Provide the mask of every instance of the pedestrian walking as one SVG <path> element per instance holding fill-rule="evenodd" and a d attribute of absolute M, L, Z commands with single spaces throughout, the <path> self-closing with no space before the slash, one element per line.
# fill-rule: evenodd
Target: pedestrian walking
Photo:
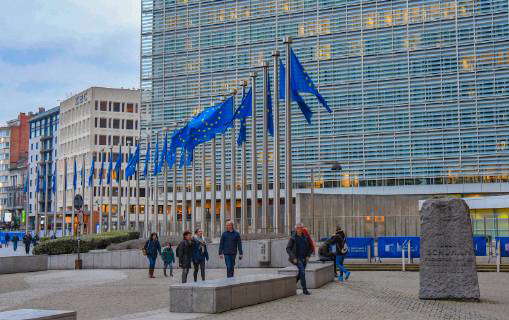
<path fill-rule="evenodd" d="M 12 238 L 13 245 L 13 249 L 15 253 L 17 250 L 18 245 L 18 241 L 20 240 L 17 234 L 14 234 Z"/>
<path fill-rule="evenodd" d="M 291 263 L 297 266 L 298 272 L 296 280 L 301 282 L 301 285 L 304 295 L 311 295 L 307 288 L 306 282 L 305 271 L 307 264 L 308 260 L 312 253 L 312 243 L 309 238 L 305 236 L 304 231 L 304 227 L 302 223 L 298 223 L 295 227 L 295 231 L 290 238 L 287 245 L 286 250 L 289 256 L 289 259 Z"/>
<path fill-rule="evenodd" d="M 23 242 L 25 246 L 25 251 L 27 256 L 30 252 L 30 248 L 32 241 L 32 237 L 30 233 L 28 232 L 26 232 L 23 238 Z"/>
<path fill-rule="evenodd" d="M 182 269 L 182 283 L 186 283 L 188 274 L 191 267 L 191 263 L 193 258 L 194 244 L 193 245 L 192 235 L 190 231 L 185 231 L 183 235 L 183 240 L 179 244 L 176 250 L 176 254 L 179 260 L 179 265 Z"/>
<path fill-rule="evenodd" d="M 8 248 L 9 246 L 10 237 L 9 233 L 6 233 L 5 236 L 5 247 Z"/>
<path fill-rule="evenodd" d="M 149 278 L 155 278 L 154 273 L 155 266 L 158 254 L 161 254 L 161 246 L 159 242 L 157 233 L 153 232 L 150 236 L 149 240 L 147 240 L 144 246 L 143 251 L 146 256 L 147 256 L 149 263 Z"/>
<path fill-rule="evenodd" d="M 198 271 L 201 270 L 201 277 L 202 281 L 205 281 L 205 263 L 209 260 L 209 256 L 207 248 L 207 244 L 205 239 L 203 236 L 203 229 L 196 229 L 193 239 L 194 248 L 193 253 L 193 261 L 194 271 L 193 275 L 195 283 L 197 281 Z"/>
<path fill-rule="evenodd" d="M 32 242 L 34 247 L 35 249 L 35 247 L 38 243 L 40 239 L 38 234 L 36 232 L 32 239 Z"/>
<path fill-rule="evenodd" d="M 346 235 L 339 225 L 336 229 L 336 233 L 332 238 L 334 243 L 336 247 L 336 265 L 339 270 L 338 280 L 342 282 L 343 280 L 343 274 L 345 280 L 348 280 L 350 273 L 344 266 L 345 255 L 346 256 L 348 252 L 348 247 L 346 243 Z"/>
<path fill-rule="evenodd" d="M 172 276 L 173 278 L 173 264 L 175 261 L 175 256 L 170 242 L 167 242 L 165 247 L 163 248 L 161 256 L 164 264 L 163 272 L 165 277 L 167 277 L 167 274 L 166 269 L 169 268 L 171 278 Z"/>
<path fill-rule="evenodd" d="M 229 278 L 234 277 L 234 270 L 237 253 L 239 254 L 239 260 L 241 260 L 243 256 L 242 243 L 240 234 L 234 228 L 233 221 L 229 220 L 226 223 L 226 231 L 222 235 L 220 240 L 219 253 L 220 258 L 223 259 L 224 258 L 227 270 L 227 277 Z"/>

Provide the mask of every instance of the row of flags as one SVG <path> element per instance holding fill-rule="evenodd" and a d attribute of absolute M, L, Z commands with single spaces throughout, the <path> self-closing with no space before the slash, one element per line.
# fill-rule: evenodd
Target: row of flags
<path fill-rule="evenodd" d="M 246 94 L 244 91 L 239 107 L 234 108 L 234 97 L 232 96 L 221 102 L 206 109 L 189 120 L 186 125 L 173 131 L 168 142 L 168 134 L 165 133 L 162 150 L 159 152 L 159 139 L 157 139 L 153 157 L 153 166 L 152 175 L 157 176 L 166 165 L 171 169 L 175 164 L 177 157 L 177 149 L 181 149 L 179 167 L 191 165 L 193 159 L 194 149 L 199 145 L 209 141 L 218 135 L 223 134 L 234 125 L 236 119 L 240 121 L 240 128 L 236 144 L 241 145 L 246 142 L 246 126 L 247 118 L 252 116 L 252 97 L 253 91 L 250 87 Z M 291 89 L 292 101 L 296 102 L 307 122 L 311 124 L 313 112 L 300 94 L 305 93 L 312 94 L 328 112 L 333 113 L 327 102 L 319 92 L 292 49 L 290 53 L 291 77 Z M 109 185 L 114 178 L 120 184 L 123 157 L 121 146 L 115 164 L 111 153 L 109 155 L 108 166 L 106 178 Z M 140 158 L 140 145 L 138 144 L 133 154 L 129 154 L 125 172 L 125 180 L 131 177 L 136 173 Z M 269 76 L 266 91 L 268 104 L 267 113 L 267 130 L 269 135 L 274 136 L 273 110 L 270 86 L 271 81 Z M 279 64 L 279 99 L 285 99 L 285 66 L 280 59 Z M 151 159 L 151 149 L 150 142 L 147 142 L 144 167 L 141 174 L 145 177 L 149 175 L 149 166 Z M 92 186 L 95 168 L 95 159 L 92 159 L 87 185 Z M 43 188 L 39 186 L 40 174 L 37 168 L 36 192 L 40 192 L 45 189 L 46 179 L 43 179 Z M 73 186 L 75 191 L 77 187 L 77 166 L 75 158 L 74 163 Z M 99 184 L 102 185 L 105 160 L 103 156 L 99 176 Z M 56 167 L 52 182 L 52 191 L 56 193 Z M 82 185 L 84 183 L 84 167 L 80 172 Z M 25 189 L 27 193 L 29 180 L 27 174 Z"/>

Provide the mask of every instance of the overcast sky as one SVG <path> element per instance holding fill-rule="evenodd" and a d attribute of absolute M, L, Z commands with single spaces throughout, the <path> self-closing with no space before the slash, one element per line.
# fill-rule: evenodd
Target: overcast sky
<path fill-rule="evenodd" d="M 0 20 L 0 125 L 6 121 L 15 118 L 19 112 L 35 111 L 39 106 L 49 108 L 57 106 L 59 101 L 90 86 L 98 86 L 139 88 L 140 0 L 16 0 L 14 1 L 2 1 L 2 11 Z"/>

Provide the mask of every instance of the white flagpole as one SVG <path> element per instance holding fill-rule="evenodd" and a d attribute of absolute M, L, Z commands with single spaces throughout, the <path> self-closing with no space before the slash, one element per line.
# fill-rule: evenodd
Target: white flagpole
<path fill-rule="evenodd" d="M 206 162 L 206 154 L 205 156 L 206 148 L 205 144 L 206 143 L 202 144 L 202 152 L 201 173 L 201 206 L 201 218 L 200 227 L 205 231 L 207 230 L 206 215 L 205 211 L 206 201 L 206 175 L 205 171 L 206 167 L 205 168 Z"/>
<path fill-rule="evenodd" d="M 227 186 L 226 175 L 226 148 L 225 144 L 226 140 L 226 136 L 224 133 L 221 137 L 221 173 L 220 177 L 221 181 L 221 191 L 220 196 L 221 196 L 220 219 L 220 229 L 221 235 L 224 231 L 224 226 L 226 214 L 226 190 Z"/>
<path fill-rule="evenodd" d="M 150 197 L 151 193 L 150 180 L 151 175 L 150 172 L 150 163 L 151 163 L 150 159 L 149 159 L 145 159 L 147 167 L 147 173 L 145 177 L 145 198 L 144 219 L 144 234 L 146 238 L 148 238 L 150 229 L 149 228 L 149 216 L 151 211 L 150 204 Z M 148 148 L 151 140 L 151 136 L 150 133 L 147 137 L 147 148 Z M 149 153 L 149 158 L 150 158 L 150 151 Z"/>
<path fill-rule="evenodd" d="M 214 238 L 216 235 L 215 230 L 216 230 L 215 226 L 216 214 L 216 163 L 216 138 L 212 138 L 212 146 L 211 150 L 212 162 L 211 177 L 212 175 L 211 190 L 211 238 Z"/>
<path fill-rule="evenodd" d="M 231 132 L 231 170 L 230 175 L 231 173 L 230 194 L 230 204 L 231 206 L 229 219 L 235 222 L 236 216 L 236 169 L 236 133 L 235 122 L 232 123 Z M 223 233 L 225 226 L 225 221 L 221 221 L 221 230 Z M 232 106 L 232 113 L 236 112 L 235 111 L 235 102 Z M 236 89 L 233 93 L 234 98 L 236 94 Z"/>
<path fill-rule="evenodd" d="M 126 230 L 130 230 L 130 199 L 131 185 L 130 180 L 131 182 L 131 177 L 127 177 L 129 178 L 126 178 L 127 190 L 127 199 L 125 219 L 126 223 Z M 129 143 L 128 146 L 128 156 L 126 164 L 127 162 L 128 164 L 129 156 L 131 156 L 131 143 Z M 125 172 L 127 168 L 127 164 L 124 171 L 124 175 L 125 177 Z"/>
<path fill-rule="evenodd" d="M 56 238 L 57 230 L 57 191 L 56 186 L 53 188 L 53 181 L 56 181 L 56 177 L 52 178 L 54 173 L 56 176 L 56 171 L 54 168 L 53 171 L 51 182 L 52 180 L 51 189 L 52 194 L 53 214 L 53 233 Z M 59 161 L 55 159 L 54 164 L 55 168 L 57 167 L 58 162 Z M 55 190 L 54 194 L 52 189 L 55 189 Z"/>
<path fill-rule="evenodd" d="M 65 236 L 66 230 L 66 214 L 67 206 L 66 202 L 67 198 L 67 185 L 68 187 L 67 180 L 67 173 L 68 175 L 67 168 L 67 158 L 64 158 L 64 174 L 63 193 L 63 204 L 62 209 L 63 207 L 62 218 L 62 236 Z"/>
<path fill-rule="evenodd" d="M 94 191 L 94 187 L 95 169 L 94 167 L 94 172 L 92 172 L 92 176 L 91 183 L 89 187 L 90 196 L 89 203 L 90 203 L 89 208 L 89 213 L 90 211 L 89 218 L 89 234 L 93 234 L 94 232 L 94 225 L 93 221 L 94 213 L 93 207 Z M 92 151 L 91 153 L 90 164 L 92 166 L 93 159 L 94 155 Z M 90 176 L 90 171 L 89 174 Z"/>
<path fill-rule="evenodd" d="M 267 90 L 268 82 L 268 69 L 269 67 L 268 62 L 264 61 L 263 66 L 263 134 L 263 143 L 262 166 L 262 228 L 265 233 L 268 233 L 269 221 L 269 206 L 268 189 L 269 185 L 268 176 L 268 112 L 268 94 Z"/>
<path fill-rule="evenodd" d="M 48 190 L 49 184 L 48 180 L 50 172 L 49 168 L 50 162 L 49 160 L 45 161 L 44 160 L 45 166 L 45 173 L 44 177 L 45 181 L 44 200 L 44 236 L 48 236 L 48 228 L 49 220 L 48 213 L 49 215 L 48 204 Z"/>
<path fill-rule="evenodd" d="M 178 206 L 177 197 L 177 165 L 175 162 L 173 166 L 172 183 L 172 200 L 171 213 L 173 221 L 173 225 L 174 235 L 178 235 L 178 229 L 177 208 L 177 204 Z"/>
<path fill-rule="evenodd" d="M 273 227 L 276 234 L 282 231 L 280 224 L 281 222 L 279 218 L 280 206 L 280 137 L 279 114 L 279 61 L 280 53 L 276 49 L 272 54 L 274 61 L 274 84 L 273 117 L 274 125 L 273 166 Z"/>
<path fill-rule="evenodd" d="M 163 165 L 164 174 L 163 181 L 163 191 L 164 195 L 163 212 L 163 216 L 164 226 L 162 230 L 164 236 L 168 236 L 169 235 L 168 228 L 168 216 L 167 212 L 168 208 L 167 202 L 168 204 L 168 166 L 166 162 L 166 154 L 162 156 L 164 156 Z M 165 128 L 165 140 L 167 137 L 167 128 Z"/>
<path fill-rule="evenodd" d="M 158 211 L 159 205 L 159 178 L 158 180 L 159 173 L 158 173 L 156 174 L 155 175 L 155 184 L 154 189 L 155 195 L 155 202 L 153 206 L 154 213 L 153 220 L 154 218 L 153 229 L 152 227 L 153 232 L 155 232 L 159 234 L 159 209 Z M 159 132 L 157 132 L 156 135 L 156 144 L 158 144 L 159 140 Z M 156 163 L 154 163 L 155 166 L 159 165 Z M 160 150 L 155 150 L 156 153 Z M 156 156 L 154 154 L 154 160 Z"/>
<path fill-rule="evenodd" d="M 139 222 L 140 206 L 140 173 L 139 175 L 140 164 L 139 157 L 136 166 L 135 178 L 136 180 L 136 194 L 137 200 L 136 198 L 135 223 L 135 230 L 141 233 Z M 140 140 L 137 140 L 137 148 L 139 148 L 140 142 Z"/>
<path fill-rule="evenodd" d="M 248 205 L 247 200 L 247 152 L 246 141 L 243 141 L 242 145 L 241 154 L 241 213 L 241 231 L 243 234 L 247 233 L 248 222 L 247 219 L 247 209 Z M 243 81 L 242 85 L 243 89 L 243 95 L 247 85 L 247 81 Z M 244 99 L 244 94 L 243 97 Z"/>
<path fill-rule="evenodd" d="M 109 196 L 108 215 L 108 223 L 107 230 L 108 232 L 112 231 L 112 209 L 113 189 L 113 167 L 112 170 L 109 174 L 109 181 L 110 179 L 109 188 L 109 193 L 108 191 Z M 110 155 L 109 159 L 108 168 L 109 170 L 109 163 L 113 161 L 113 146 L 110 146 Z"/>
<path fill-rule="evenodd" d="M 292 206 L 293 202 L 292 173 L 292 158 L 291 115 L 291 67 L 290 54 L 292 38 L 287 35 L 284 39 L 284 43 L 286 47 L 286 58 L 285 81 L 285 158 L 285 206 L 286 230 L 289 235 L 291 233 L 293 221 L 292 214 L 293 216 L 293 210 Z"/>
<path fill-rule="evenodd" d="M 102 183 L 103 185 L 103 179 L 100 179 L 100 181 L 98 191 L 100 197 L 99 206 L 99 233 L 102 233 L 103 229 L 103 188 Z M 100 153 L 101 163 L 104 163 L 104 148 Z M 104 165 L 101 165 L 101 171 L 105 170 L 104 169 Z M 102 172 L 100 177 L 104 178 L 104 172 Z"/>
<path fill-rule="evenodd" d="M 86 153 L 85 152 L 82 156 L 81 176 L 81 191 L 83 199 L 85 200 L 85 187 L 86 185 L 84 180 L 86 179 L 85 161 L 86 157 Z M 83 214 L 81 214 L 82 221 L 79 221 L 80 233 L 82 236 L 84 233 L 84 219 Z M 83 206 L 82 213 L 83 213 L 84 212 L 84 208 Z M 84 201 L 83 201 L 84 203 L 86 202 Z"/>
<path fill-rule="evenodd" d="M 257 203 L 258 198 L 257 197 L 258 184 L 257 179 L 257 142 L 256 144 L 257 136 L 256 106 L 256 79 L 257 75 L 256 72 L 251 73 L 252 91 L 252 104 L 251 127 L 251 192 L 251 217 L 252 229 L 253 233 L 257 233 L 257 218 L 258 214 Z"/>
<path fill-rule="evenodd" d="M 184 233 L 187 229 L 187 200 L 187 164 L 184 164 L 184 166 L 182 172 L 183 179 L 182 184 L 182 233 Z"/>
<path fill-rule="evenodd" d="M 71 226 L 71 230 L 72 238 L 74 238 L 75 232 L 75 221 L 76 211 L 74 207 L 74 198 L 76 195 L 76 190 L 74 186 L 74 174 L 76 174 L 76 180 L 77 178 L 77 174 L 78 174 L 74 169 L 73 172 L 73 197 L 71 203 L 72 209 Z M 76 157 L 78 156 L 73 156 L 74 163 L 76 163 Z M 77 170 L 77 167 L 72 168 Z"/>
<path fill-rule="evenodd" d="M 192 183 L 191 204 L 191 229 L 194 233 L 194 231 L 196 227 L 196 173 L 195 162 L 195 158 L 194 149 L 193 151 L 192 174 Z"/>

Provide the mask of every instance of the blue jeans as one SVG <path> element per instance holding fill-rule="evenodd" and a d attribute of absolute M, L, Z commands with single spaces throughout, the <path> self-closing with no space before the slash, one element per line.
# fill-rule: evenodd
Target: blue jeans
<path fill-rule="evenodd" d="M 18 246 L 18 242 L 16 241 L 14 241 L 13 244 L 13 250 L 16 251 Z"/>
<path fill-rule="evenodd" d="M 347 272 L 349 271 L 344 267 L 344 262 L 345 256 L 343 255 L 336 255 L 336 264 L 340 271 L 340 276 L 344 275 L 342 274 Z"/>
<path fill-rule="evenodd" d="M 147 256 L 149 261 L 149 269 L 155 269 L 156 259 L 157 261 L 157 256 Z"/>
<path fill-rule="evenodd" d="M 225 262 L 227 270 L 227 278 L 230 278 L 234 276 L 234 271 L 235 261 L 236 255 L 224 255 Z"/>
<path fill-rule="evenodd" d="M 299 259 L 301 258 L 297 259 L 297 266 L 298 270 L 297 279 L 298 282 L 300 278 L 301 286 L 304 291 L 307 290 L 306 280 L 305 273 L 306 266 L 307 264 L 305 259 Z"/>

